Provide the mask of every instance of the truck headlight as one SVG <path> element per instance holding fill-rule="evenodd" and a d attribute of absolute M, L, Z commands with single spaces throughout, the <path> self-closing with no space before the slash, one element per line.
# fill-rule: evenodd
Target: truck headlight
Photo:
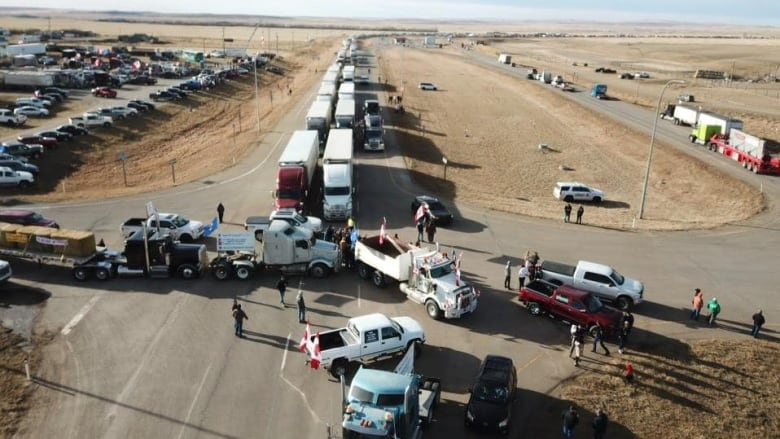
<path fill-rule="evenodd" d="M 471 422 L 474 421 L 474 417 L 472 413 L 471 413 L 469 409 L 467 409 L 466 414 L 466 416 L 467 420 Z"/>

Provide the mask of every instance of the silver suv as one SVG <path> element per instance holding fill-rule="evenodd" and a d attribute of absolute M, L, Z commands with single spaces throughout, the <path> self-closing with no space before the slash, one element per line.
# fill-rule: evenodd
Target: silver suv
<path fill-rule="evenodd" d="M 557 182 L 553 192 L 554 197 L 567 202 L 576 201 L 592 201 L 596 203 L 600 203 L 604 199 L 604 195 L 603 191 L 589 187 L 581 183 L 575 182 Z"/>

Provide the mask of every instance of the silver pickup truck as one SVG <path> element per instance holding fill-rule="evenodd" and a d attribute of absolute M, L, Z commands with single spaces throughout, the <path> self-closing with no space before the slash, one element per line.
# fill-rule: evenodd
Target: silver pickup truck
<path fill-rule="evenodd" d="M 644 290 L 644 285 L 639 281 L 624 276 L 609 266 L 593 262 L 579 261 L 576 266 L 545 260 L 541 265 L 541 278 L 559 285 L 568 285 L 593 293 L 600 298 L 613 303 L 620 309 L 626 310 L 642 302 Z"/>

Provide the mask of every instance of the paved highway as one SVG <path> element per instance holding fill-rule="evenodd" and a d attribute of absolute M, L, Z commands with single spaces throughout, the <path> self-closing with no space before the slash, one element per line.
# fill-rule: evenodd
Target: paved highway
<path fill-rule="evenodd" d="M 53 333 L 53 341 L 45 348 L 42 368 L 33 371 L 40 385 L 37 400 L 18 437 L 36 437 L 324 438 L 326 425 L 339 423 L 340 387 L 325 372 L 308 369 L 296 347 L 303 330 L 292 307 L 280 307 L 272 275 L 245 282 L 119 279 L 106 283 L 74 283 L 67 270 L 14 262 L 17 281 L 50 296 L 37 321 L 36 331 Z M 684 317 L 693 287 L 701 287 L 709 298 L 715 293 L 725 307 L 722 316 L 726 328 L 745 329 L 730 321 L 746 322 L 755 308 L 763 307 L 773 330 L 772 316 L 780 316 L 780 308 L 773 299 L 777 276 L 771 270 L 778 244 L 777 220 L 768 214 L 741 224 L 708 231 L 678 232 L 626 232 L 568 225 L 454 205 L 458 220 L 453 228 L 440 230 L 441 246 L 464 252 L 464 277 L 482 291 L 478 312 L 458 322 L 436 322 L 428 319 L 422 307 L 404 300 L 392 285 L 380 291 L 351 273 L 340 273 L 325 280 L 293 278 L 287 302 L 291 302 L 298 287 L 305 292 L 314 330 L 341 327 L 348 317 L 371 312 L 413 316 L 424 325 L 429 340 L 417 365 L 420 372 L 443 378 L 444 396 L 429 438 L 473 437 L 462 429 L 463 408 L 471 380 L 481 359 L 488 353 L 502 353 L 515 359 L 522 390 L 512 437 L 521 434 L 523 422 L 534 422 L 535 408 L 555 402 L 545 395 L 575 370 L 566 356 L 567 327 L 533 317 L 516 305 L 515 294 L 501 288 L 504 261 L 534 248 L 543 257 L 565 261 L 585 259 L 607 262 L 646 282 L 646 302 L 637 309 L 637 343 L 676 343 L 679 338 L 746 337 L 734 331 L 689 327 Z M 160 210 L 181 212 L 198 219 L 211 219 L 220 200 L 226 207 L 226 230 L 238 230 L 245 216 L 270 211 L 275 161 L 293 130 L 301 128 L 309 102 L 300 102 L 262 141 L 252 156 L 236 167 L 209 178 L 153 194 L 100 202 L 38 207 L 72 228 L 89 228 L 115 248 L 121 244 L 117 228 L 124 218 L 144 213 L 144 202 L 152 200 Z M 386 154 L 359 154 L 358 221 L 363 233 L 378 229 L 380 218 L 386 215 L 392 232 L 413 238 L 408 203 L 417 190 L 410 181 L 391 136 Z M 246 340 L 233 337 L 230 304 L 236 296 L 249 314 Z M 642 124 L 642 110 L 620 108 L 620 102 L 591 102 L 582 101 L 618 115 L 628 112 L 636 124 Z M 673 138 L 676 128 L 659 123 L 664 142 Z M 385 101 L 381 91 L 363 88 L 362 98 L 376 94 Z M 767 183 L 767 194 L 774 197 L 774 183 Z M 738 170 L 745 179 L 759 178 Z"/>

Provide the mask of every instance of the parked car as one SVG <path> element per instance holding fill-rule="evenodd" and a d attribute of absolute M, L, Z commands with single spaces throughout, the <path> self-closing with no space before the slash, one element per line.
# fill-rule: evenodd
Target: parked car
<path fill-rule="evenodd" d="M 581 183 L 575 182 L 557 182 L 553 192 L 554 197 L 567 202 L 576 201 L 592 201 L 599 204 L 604 198 L 604 194 L 601 190 L 589 187 Z"/>
<path fill-rule="evenodd" d="M 177 95 L 182 99 L 186 98 L 191 92 L 187 91 L 174 87 L 169 87 L 166 91 L 175 95 Z"/>
<path fill-rule="evenodd" d="M 34 135 L 23 136 L 21 135 L 17 137 L 18 141 L 25 144 L 38 144 L 43 146 L 48 149 L 56 149 L 59 143 L 57 139 L 53 137 L 43 137 Z"/>
<path fill-rule="evenodd" d="M 154 104 L 150 102 L 142 100 L 137 99 L 133 100 L 130 100 L 127 105 L 128 107 L 138 109 L 136 110 L 142 111 L 153 110 L 156 108 Z"/>
<path fill-rule="evenodd" d="M 91 91 L 92 94 L 97 97 L 116 98 L 117 92 L 109 87 L 101 86 L 102 87 L 93 88 Z"/>
<path fill-rule="evenodd" d="M 65 90 L 61 88 L 57 87 L 45 87 L 37 90 L 38 91 L 44 94 L 54 93 L 59 95 L 64 99 L 68 97 L 68 92 Z"/>
<path fill-rule="evenodd" d="M 21 156 L 29 158 L 38 158 L 42 156 L 44 150 L 42 145 L 29 145 L 19 142 L 4 142 L 0 144 L 0 153 L 9 154 L 15 156 Z"/>
<path fill-rule="evenodd" d="M 495 355 L 487 355 L 481 364 L 473 386 L 469 388 L 470 396 L 465 411 L 464 422 L 467 427 L 472 427 L 501 432 L 501 434 L 508 434 L 516 395 L 517 380 L 516 369 L 511 358 Z"/>
<path fill-rule="evenodd" d="M 434 91 L 438 89 L 437 88 L 436 84 L 428 82 L 422 82 L 417 86 L 422 90 L 430 90 Z"/>
<path fill-rule="evenodd" d="M 17 106 L 33 106 L 43 108 L 47 108 L 47 109 L 51 106 L 51 102 L 47 100 L 40 99 L 35 97 L 24 97 L 22 98 L 17 98 L 15 102 Z"/>
<path fill-rule="evenodd" d="M 270 65 L 265 67 L 265 70 L 271 73 L 273 73 L 279 75 L 284 75 L 284 73 L 283 69 L 277 66 Z"/>
<path fill-rule="evenodd" d="M 56 129 L 56 131 L 61 132 L 69 133 L 75 136 L 78 135 L 86 135 L 90 133 L 86 128 L 77 126 L 70 124 L 65 124 L 63 125 L 59 125 Z"/>
<path fill-rule="evenodd" d="M 566 322 L 584 326 L 591 335 L 596 331 L 595 326 L 600 325 L 605 335 L 615 335 L 619 325 L 622 313 L 615 309 L 603 304 L 595 294 L 567 285 L 559 285 L 541 279 L 537 279 L 524 286 L 519 293 L 519 299 L 533 316 L 549 315 Z"/>
<path fill-rule="evenodd" d="M 15 156 L 4 152 L 0 152 L 0 160 L 15 160 L 19 161 L 23 163 L 29 163 L 29 161 L 27 157 L 19 156 Z"/>
<path fill-rule="evenodd" d="M 623 73 L 620 75 L 620 79 L 626 79 L 630 80 L 634 79 L 634 75 L 630 73 Z"/>
<path fill-rule="evenodd" d="M 422 195 L 415 197 L 411 204 L 411 209 L 412 215 L 415 215 L 422 203 L 426 203 L 428 207 L 428 211 L 433 215 L 435 224 L 438 226 L 444 226 L 451 225 L 453 221 L 453 215 L 439 199 L 435 197 L 426 195 Z"/>
<path fill-rule="evenodd" d="M 638 72 L 634 74 L 635 78 L 647 79 L 651 77 L 650 76 L 647 72 Z"/>
<path fill-rule="evenodd" d="M 50 114 L 49 110 L 45 108 L 29 105 L 25 105 L 14 108 L 14 115 L 19 115 L 37 117 L 48 117 Z"/>
<path fill-rule="evenodd" d="M 27 172 L 19 171 L 15 171 L 9 168 L 4 168 L 0 167 L 0 186 L 11 187 L 17 187 L 24 189 L 34 184 L 35 181 L 33 175 Z"/>
<path fill-rule="evenodd" d="M 138 75 L 129 79 L 126 83 L 137 85 L 153 85 L 157 83 L 157 79 L 147 75 Z"/>
<path fill-rule="evenodd" d="M 4 159 L 0 158 L 0 167 L 6 167 L 11 169 L 15 171 L 19 171 L 28 172 L 34 176 L 36 176 L 39 174 L 39 170 L 38 166 L 29 163 L 23 162 L 15 157 L 8 159 Z"/>
<path fill-rule="evenodd" d="M 64 98 L 60 95 L 55 93 L 48 93 L 41 91 L 35 91 L 33 95 L 37 98 L 44 100 L 48 100 L 51 104 L 63 102 Z"/>
<path fill-rule="evenodd" d="M 150 93 L 149 98 L 155 101 L 177 101 L 183 99 L 183 97 L 177 93 L 173 93 L 169 91 L 165 90 L 160 90 L 154 93 Z"/>
<path fill-rule="evenodd" d="M 31 210 L 19 209 L 4 209 L 0 211 L 0 222 L 24 225 L 32 225 L 44 227 L 60 228 L 59 224 L 54 220 L 45 217 L 39 213 Z"/>
<path fill-rule="evenodd" d="M 55 138 L 59 142 L 63 142 L 72 140 L 73 134 L 54 130 L 50 131 L 43 131 L 36 134 L 37 136 L 44 137 Z"/>

